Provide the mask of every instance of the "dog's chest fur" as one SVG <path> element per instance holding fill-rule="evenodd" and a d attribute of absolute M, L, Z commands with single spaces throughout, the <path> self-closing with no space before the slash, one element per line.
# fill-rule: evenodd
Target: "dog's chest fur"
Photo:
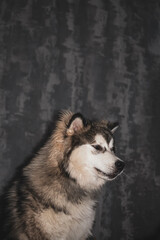
<path fill-rule="evenodd" d="M 40 224 L 47 237 L 50 239 L 59 240 L 76 240 L 74 239 L 80 240 L 84 240 L 91 232 L 91 230 L 95 215 L 95 211 L 94 208 L 95 202 L 92 200 L 87 200 L 89 201 L 85 201 L 80 204 L 70 204 L 67 206 L 68 212 L 67 214 L 63 212 L 57 213 L 56 213 L 51 209 L 44 210 L 42 213 L 37 215 L 37 220 Z"/>

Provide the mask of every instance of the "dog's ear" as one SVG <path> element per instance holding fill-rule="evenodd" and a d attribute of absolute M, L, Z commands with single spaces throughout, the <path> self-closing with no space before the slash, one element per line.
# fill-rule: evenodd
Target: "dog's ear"
<path fill-rule="evenodd" d="M 71 136 L 82 131 L 85 126 L 87 125 L 87 121 L 85 119 L 82 114 L 78 113 L 74 114 L 71 118 L 67 127 L 67 135 L 70 136 Z"/>
<path fill-rule="evenodd" d="M 119 123 L 117 122 L 108 122 L 107 125 L 108 129 L 113 133 L 116 131 L 119 126 Z"/>

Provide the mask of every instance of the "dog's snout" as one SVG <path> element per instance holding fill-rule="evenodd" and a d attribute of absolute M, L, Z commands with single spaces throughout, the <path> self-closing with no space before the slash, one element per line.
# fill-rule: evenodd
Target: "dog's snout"
<path fill-rule="evenodd" d="M 115 165 L 118 171 L 122 171 L 125 165 L 125 163 L 123 161 L 119 160 L 118 159 L 115 163 Z"/>

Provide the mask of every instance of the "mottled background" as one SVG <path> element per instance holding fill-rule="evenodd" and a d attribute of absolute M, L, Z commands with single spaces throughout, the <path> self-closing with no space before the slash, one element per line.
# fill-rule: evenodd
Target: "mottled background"
<path fill-rule="evenodd" d="M 1 189 L 15 172 L 16 167 L 25 161 L 36 148 L 58 111 L 62 109 L 69 109 L 82 112 L 88 117 L 106 118 L 110 120 L 116 120 L 120 121 L 120 127 L 116 134 L 118 151 L 120 157 L 126 161 L 126 170 L 115 182 L 107 183 L 100 196 L 95 225 L 93 231 L 97 240 L 160 240 L 160 142 L 159 138 L 160 128 L 160 113 L 159 109 L 160 101 L 160 0 L 154 0 L 56 0 L 0 0 L 0 7 L 0 185 Z"/>

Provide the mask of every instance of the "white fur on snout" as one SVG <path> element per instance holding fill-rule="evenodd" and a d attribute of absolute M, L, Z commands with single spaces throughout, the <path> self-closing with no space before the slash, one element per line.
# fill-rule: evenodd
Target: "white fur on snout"
<path fill-rule="evenodd" d="M 107 174 L 112 174 L 115 169 L 115 162 L 117 158 L 111 153 L 107 151 L 104 153 L 100 153 L 92 156 L 92 162 L 93 160 L 94 167 L 98 168 L 98 169 Z"/>
<path fill-rule="evenodd" d="M 102 177 L 97 173 L 96 169 L 97 169 L 109 175 L 114 173 L 115 171 L 115 163 L 117 159 L 117 157 L 110 151 L 110 147 L 109 146 L 105 140 L 102 135 L 96 135 L 94 144 L 96 144 L 101 145 L 101 146 L 106 148 L 106 152 L 97 151 L 92 145 L 88 144 L 82 145 L 74 150 L 73 151 L 70 157 L 69 166 L 68 165 L 68 170 L 71 176 L 76 179 L 79 184 L 83 187 L 91 189 L 95 189 L 97 188 L 104 183 L 107 179 L 107 177 Z"/>

